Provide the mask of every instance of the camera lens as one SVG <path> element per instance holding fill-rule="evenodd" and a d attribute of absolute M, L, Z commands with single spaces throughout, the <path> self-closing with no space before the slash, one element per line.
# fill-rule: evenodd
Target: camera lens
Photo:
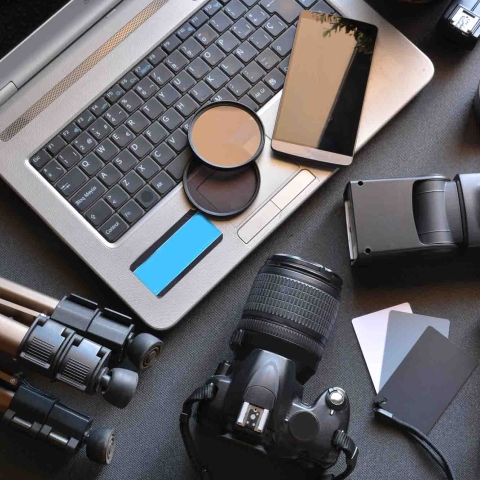
<path fill-rule="evenodd" d="M 246 356 L 252 350 L 258 348 L 271 351 L 295 361 L 297 365 L 297 375 L 300 381 L 306 381 L 315 372 L 334 325 L 339 305 L 342 282 L 339 276 L 323 266 L 290 255 L 274 255 L 268 259 L 257 275 L 255 279 L 244 309 L 241 322 L 232 338 L 231 345 L 239 359 Z"/>

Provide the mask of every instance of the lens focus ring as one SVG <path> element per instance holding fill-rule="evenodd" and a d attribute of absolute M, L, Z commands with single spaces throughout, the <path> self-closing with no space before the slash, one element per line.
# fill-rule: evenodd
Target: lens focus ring
<path fill-rule="evenodd" d="M 325 345 L 334 324 L 339 304 L 338 300 L 321 289 L 296 279 L 288 278 L 287 276 L 271 273 L 262 272 L 257 275 L 253 285 L 244 310 L 243 317 L 252 316 L 256 318 L 265 318 L 295 329 L 311 337 Z"/>

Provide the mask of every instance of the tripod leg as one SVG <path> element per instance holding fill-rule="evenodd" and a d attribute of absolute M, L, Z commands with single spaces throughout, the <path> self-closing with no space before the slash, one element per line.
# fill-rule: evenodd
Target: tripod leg
<path fill-rule="evenodd" d="M 0 315 L 0 350 L 15 358 L 17 355 L 19 347 L 28 331 L 28 327 L 7 317 Z"/>
<path fill-rule="evenodd" d="M 6 412 L 9 408 L 15 393 L 14 391 L 8 390 L 1 387 L 0 388 L 0 413 L 2 413 Z"/>

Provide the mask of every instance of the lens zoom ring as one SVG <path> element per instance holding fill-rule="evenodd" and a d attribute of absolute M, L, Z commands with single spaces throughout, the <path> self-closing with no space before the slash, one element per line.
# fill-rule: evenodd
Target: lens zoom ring
<path fill-rule="evenodd" d="M 309 284 L 280 275 L 269 273 L 259 273 L 256 278 L 253 285 L 244 310 L 244 315 L 254 315 L 263 313 L 271 316 L 284 318 L 292 322 L 328 339 L 335 320 L 339 305 L 339 301 L 327 293 Z"/>
<path fill-rule="evenodd" d="M 261 319 L 243 318 L 239 326 L 240 329 L 271 335 L 290 342 L 321 358 L 324 350 L 324 346 L 309 337 L 288 327 Z"/>

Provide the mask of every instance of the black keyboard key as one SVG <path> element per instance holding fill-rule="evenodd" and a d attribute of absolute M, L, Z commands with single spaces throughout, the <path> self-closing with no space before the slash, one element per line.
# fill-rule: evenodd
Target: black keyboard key
<path fill-rule="evenodd" d="M 134 136 L 130 130 L 123 125 L 113 132 L 110 138 L 113 140 L 118 147 L 122 148 L 124 147 L 133 140 Z"/>
<path fill-rule="evenodd" d="M 52 183 L 54 183 L 65 173 L 65 169 L 62 167 L 60 165 L 56 160 L 51 160 L 42 170 L 42 174 L 46 179 Z"/>
<path fill-rule="evenodd" d="M 161 64 L 153 70 L 150 76 L 150 77 L 154 79 L 158 85 L 162 86 L 170 80 L 174 76 L 172 72 L 163 64 Z"/>
<path fill-rule="evenodd" d="M 152 150 L 153 146 L 144 136 L 140 136 L 130 145 L 130 149 L 138 159 L 142 159 L 144 157 Z"/>
<path fill-rule="evenodd" d="M 102 199 L 101 199 L 92 207 L 84 214 L 87 219 L 93 226 L 98 227 L 108 219 L 115 211 Z"/>
<path fill-rule="evenodd" d="M 251 109 L 255 112 L 260 108 L 248 95 L 246 95 L 240 99 L 239 102 L 240 103 L 250 108 Z"/>
<path fill-rule="evenodd" d="M 240 18 L 247 10 L 245 6 L 238 0 L 232 0 L 232 1 L 228 3 L 224 10 L 232 19 L 236 20 Z"/>
<path fill-rule="evenodd" d="M 258 55 L 258 51 L 249 43 L 247 42 L 243 42 L 235 51 L 235 55 L 245 64 L 249 63 L 252 59 Z"/>
<path fill-rule="evenodd" d="M 220 67 L 225 73 L 231 77 L 235 75 L 242 69 L 244 65 L 234 56 L 233 55 L 229 55 L 226 59 L 221 62 Z"/>
<path fill-rule="evenodd" d="M 151 158 L 155 160 L 159 165 L 163 167 L 167 165 L 175 157 L 175 153 L 164 143 L 155 149 L 151 155 Z"/>
<path fill-rule="evenodd" d="M 132 113 L 139 107 L 143 104 L 143 102 L 139 96 L 133 91 L 129 91 L 124 97 L 122 97 L 119 103 L 127 112 Z"/>
<path fill-rule="evenodd" d="M 135 75 L 141 79 L 142 78 L 146 75 L 152 70 L 153 70 L 153 66 L 146 60 L 142 60 L 134 69 L 134 71 Z"/>
<path fill-rule="evenodd" d="M 198 80 L 202 78 L 208 73 L 210 69 L 208 65 L 200 58 L 197 58 L 188 66 L 186 70 Z"/>
<path fill-rule="evenodd" d="M 272 69 L 280 62 L 280 58 L 273 52 L 269 49 L 267 49 L 261 53 L 256 59 L 256 60 L 264 69 L 268 71 Z"/>
<path fill-rule="evenodd" d="M 272 43 L 271 48 L 275 52 L 282 57 L 284 57 L 290 53 L 292 49 L 296 32 L 296 27 L 292 26 L 278 38 Z"/>
<path fill-rule="evenodd" d="M 229 31 L 228 31 L 222 35 L 217 41 L 216 43 L 221 47 L 224 52 L 229 53 L 235 49 L 240 43 L 240 41 Z"/>
<path fill-rule="evenodd" d="M 70 142 L 76 138 L 81 132 L 82 131 L 78 126 L 73 123 L 72 123 L 66 127 L 62 132 L 62 136 L 65 141 L 69 143 Z"/>
<path fill-rule="evenodd" d="M 217 0 L 211 0 L 203 9 L 204 12 L 211 17 L 217 13 L 222 7 L 222 4 Z"/>
<path fill-rule="evenodd" d="M 74 169 L 67 173 L 56 185 L 57 190 L 66 198 L 67 198 L 71 195 L 87 181 L 88 177 L 78 168 L 74 168 Z"/>
<path fill-rule="evenodd" d="M 203 48 L 199 43 L 198 41 L 193 38 L 190 38 L 187 40 L 181 45 L 180 50 L 187 58 L 192 59 L 196 57 L 203 49 Z"/>
<path fill-rule="evenodd" d="M 112 165 L 113 164 L 109 164 L 96 176 L 108 187 L 114 185 L 122 176 L 119 170 Z"/>
<path fill-rule="evenodd" d="M 113 131 L 112 127 L 102 118 L 100 118 L 93 123 L 89 128 L 89 132 L 97 141 L 101 141 Z"/>
<path fill-rule="evenodd" d="M 218 92 L 211 98 L 211 102 L 215 102 L 214 103 L 222 101 L 237 101 L 236 97 L 225 88 L 223 88 Z"/>
<path fill-rule="evenodd" d="M 262 82 L 260 82 L 252 88 L 249 92 L 249 94 L 255 101 L 261 105 L 263 105 L 273 96 L 273 92 Z"/>
<path fill-rule="evenodd" d="M 119 150 L 109 139 L 105 139 L 95 150 L 96 154 L 105 162 L 107 162 L 113 158 L 114 156 L 118 154 Z"/>
<path fill-rule="evenodd" d="M 269 16 L 259 5 L 255 5 L 247 14 L 246 17 L 253 25 L 257 27 L 261 26 L 264 22 L 270 18 L 270 14 Z"/>
<path fill-rule="evenodd" d="M 189 128 L 192 118 L 189 119 L 187 119 L 183 124 L 181 128 L 188 136 L 188 132 Z"/>
<path fill-rule="evenodd" d="M 211 43 L 217 38 L 218 38 L 218 34 L 208 25 L 204 25 L 196 32 L 195 37 L 202 45 L 207 46 Z"/>
<path fill-rule="evenodd" d="M 138 134 L 142 132 L 146 127 L 150 125 L 150 121 L 139 111 L 135 113 L 127 120 L 126 124 L 129 128 L 131 130 L 135 133 Z"/>
<path fill-rule="evenodd" d="M 206 101 L 214 92 L 210 88 L 205 82 L 201 81 L 194 87 L 190 90 L 190 94 L 198 103 L 202 103 Z"/>
<path fill-rule="evenodd" d="M 96 101 L 89 107 L 90 111 L 96 115 L 97 117 L 101 116 L 104 112 L 110 108 L 110 104 L 103 98 L 101 98 Z"/>
<path fill-rule="evenodd" d="M 115 103 L 116 101 L 124 95 L 125 91 L 117 84 L 112 87 L 106 92 L 105 97 L 111 104 Z"/>
<path fill-rule="evenodd" d="M 122 205 L 130 198 L 123 189 L 119 185 L 115 185 L 112 189 L 111 188 L 105 196 L 104 199 L 115 209 L 119 208 Z"/>
<path fill-rule="evenodd" d="M 253 33 L 255 31 L 254 27 L 245 19 L 243 18 L 239 20 L 238 20 L 232 28 L 233 33 L 242 40 L 243 40 Z"/>
<path fill-rule="evenodd" d="M 128 72 L 119 82 L 120 85 L 123 89 L 127 91 L 133 87 L 139 80 L 137 76 L 132 72 Z"/>
<path fill-rule="evenodd" d="M 193 153 L 191 149 L 187 148 L 174 159 L 166 168 L 167 173 L 174 179 L 178 182 L 182 180 L 184 170 L 187 165 L 193 157 Z"/>
<path fill-rule="evenodd" d="M 178 152 L 182 151 L 187 145 L 188 143 L 188 138 L 186 134 L 180 129 L 178 129 L 172 134 L 167 138 L 166 143 L 173 149 Z"/>
<path fill-rule="evenodd" d="M 66 169 L 70 169 L 74 166 L 80 161 L 81 157 L 79 153 L 69 145 L 66 147 L 58 154 L 57 159 Z"/>
<path fill-rule="evenodd" d="M 284 21 L 281 20 L 278 16 L 274 15 L 268 21 L 263 27 L 268 34 L 274 36 L 272 37 L 276 37 L 279 35 L 285 30 L 287 29 L 287 26 Z"/>
<path fill-rule="evenodd" d="M 82 187 L 80 189 L 71 199 L 70 201 L 80 212 L 84 212 L 92 205 L 106 192 L 106 189 L 95 177 Z"/>
<path fill-rule="evenodd" d="M 76 120 L 75 123 L 82 129 L 86 129 L 96 118 L 89 110 L 87 110 L 81 114 Z"/>
<path fill-rule="evenodd" d="M 149 157 L 148 157 L 142 161 L 136 168 L 136 170 L 145 180 L 149 180 L 151 178 L 157 173 L 160 171 L 160 167 Z"/>
<path fill-rule="evenodd" d="M 155 192 L 148 184 L 135 196 L 135 199 L 143 208 L 147 210 L 157 203 L 160 197 Z"/>
<path fill-rule="evenodd" d="M 288 56 L 279 64 L 278 68 L 286 75 L 288 71 L 289 62 L 290 60 L 290 56 Z"/>
<path fill-rule="evenodd" d="M 105 113 L 104 118 L 114 127 L 116 127 L 125 121 L 128 117 L 127 113 L 118 105 L 114 105 Z"/>
<path fill-rule="evenodd" d="M 314 4 L 316 0 L 297 0 L 303 7 L 307 9 L 309 8 Z"/>
<path fill-rule="evenodd" d="M 180 125 L 185 120 L 181 115 L 180 116 L 174 108 L 171 108 L 165 112 L 159 119 L 162 124 L 170 131 L 172 131 Z"/>
<path fill-rule="evenodd" d="M 157 122 L 155 122 L 146 130 L 144 134 L 146 138 L 148 138 L 149 141 L 155 145 L 159 144 L 161 141 L 165 139 L 168 134 L 167 130 L 163 127 Z"/>
<path fill-rule="evenodd" d="M 191 24 L 187 22 L 183 25 L 177 30 L 176 34 L 181 40 L 185 40 L 193 34 L 196 30 Z"/>
<path fill-rule="evenodd" d="M 161 89 L 157 96 L 157 97 L 162 103 L 168 107 L 173 104 L 176 100 L 180 98 L 180 95 L 178 91 L 169 84 L 167 85 Z"/>
<path fill-rule="evenodd" d="M 188 63 L 188 61 L 186 57 L 182 55 L 179 51 L 176 51 L 169 55 L 166 60 L 165 63 L 173 72 L 177 72 L 184 68 Z"/>
<path fill-rule="evenodd" d="M 127 193 L 132 194 L 136 193 L 145 183 L 135 171 L 131 171 L 120 181 L 120 185 L 125 189 Z"/>
<path fill-rule="evenodd" d="M 202 57 L 211 67 L 216 66 L 219 62 L 225 58 L 225 54 L 215 45 L 211 45 L 203 52 Z"/>
<path fill-rule="evenodd" d="M 150 78 L 147 77 L 142 80 L 135 86 L 135 90 L 137 94 L 138 94 L 145 100 L 149 99 L 149 98 L 157 92 L 159 88 L 158 87 Z"/>
<path fill-rule="evenodd" d="M 166 54 L 161 47 L 157 47 L 148 55 L 147 60 L 155 67 L 164 59 L 166 58 Z"/>
<path fill-rule="evenodd" d="M 216 68 L 210 72 L 205 78 L 206 82 L 215 90 L 217 90 L 221 88 L 226 84 L 229 79 L 219 68 Z"/>
<path fill-rule="evenodd" d="M 175 35 L 171 35 L 170 37 L 165 40 L 162 44 L 162 46 L 168 54 L 172 52 L 181 44 L 181 40 Z"/>
<path fill-rule="evenodd" d="M 333 8 L 324 1 L 320 0 L 310 9 L 312 12 L 316 12 L 330 14 L 335 14 L 336 12 Z M 301 4 L 302 3 L 304 1 L 300 0 Z"/>
<path fill-rule="evenodd" d="M 120 215 L 131 225 L 137 221 L 143 216 L 144 212 L 142 208 L 133 200 L 131 200 L 119 210 Z"/>
<path fill-rule="evenodd" d="M 193 25 L 196 29 L 200 27 L 207 21 L 209 17 L 202 11 L 198 11 L 195 15 L 190 18 L 189 23 Z"/>
<path fill-rule="evenodd" d="M 88 154 L 80 163 L 80 167 L 87 175 L 92 176 L 96 174 L 104 165 L 102 161 L 93 153 Z"/>
<path fill-rule="evenodd" d="M 264 81 L 269 87 L 275 91 L 279 91 L 283 86 L 285 81 L 285 75 L 278 70 L 279 69 L 275 69 L 269 73 L 264 79 Z"/>
<path fill-rule="evenodd" d="M 233 23 L 231 19 L 223 12 L 219 12 L 211 19 L 209 23 L 218 33 L 222 33 L 230 27 Z"/>
<path fill-rule="evenodd" d="M 173 80 L 172 83 L 181 93 L 185 93 L 186 92 L 196 83 L 194 79 L 185 71 L 181 71 Z"/>
<path fill-rule="evenodd" d="M 118 214 L 114 214 L 99 230 L 100 232 L 106 239 L 106 240 L 112 243 L 118 239 L 122 234 L 124 234 L 129 227 L 121 218 Z"/>
<path fill-rule="evenodd" d="M 257 4 L 258 0 L 241 0 L 243 4 L 244 3 L 247 7 L 252 7 L 256 2 Z"/>
<path fill-rule="evenodd" d="M 265 32 L 266 31 L 261 28 L 260 28 L 250 36 L 249 41 L 251 43 L 259 50 L 263 50 L 266 46 L 270 44 L 272 40 L 273 40 L 271 36 Z"/>
<path fill-rule="evenodd" d="M 228 89 L 234 94 L 238 97 L 240 97 L 244 95 L 251 87 L 251 86 L 244 78 L 239 75 L 236 76 L 236 77 L 231 80 L 228 84 Z"/>
<path fill-rule="evenodd" d="M 49 153 L 46 150 L 42 149 L 33 156 L 30 159 L 30 163 L 38 170 L 39 170 L 43 167 L 50 161 L 51 157 Z"/>
<path fill-rule="evenodd" d="M 135 157 L 128 150 L 124 150 L 119 153 L 120 154 L 113 159 L 113 163 L 121 172 L 125 173 L 129 171 L 132 167 L 138 163 Z"/>
<path fill-rule="evenodd" d="M 298 16 L 305 10 L 294 0 L 261 0 L 260 5 L 267 10 L 270 14 L 278 14 L 285 22 L 292 23 L 298 19 Z"/>
<path fill-rule="evenodd" d="M 257 83 L 260 79 L 264 77 L 266 73 L 256 62 L 251 62 L 250 64 L 245 67 L 242 71 L 242 75 L 252 84 L 253 84 Z"/>
<path fill-rule="evenodd" d="M 163 196 L 167 194 L 171 190 L 175 187 L 176 183 L 165 171 L 161 171 L 151 182 L 151 184 L 159 194 Z"/>
<path fill-rule="evenodd" d="M 164 112 L 166 108 L 155 98 L 153 98 L 147 102 L 141 109 L 144 114 L 152 121 L 158 118 L 160 114 Z"/>
<path fill-rule="evenodd" d="M 52 139 L 47 145 L 46 147 L 49 152 L 53 155 L 55 155 L 59 153 L 67 144 L 61 137 L 57 135 L 57 136 Z"/>
<path fill-rule="evenodd" d="M 199 107 L 199 106 L 188 94 L 183 96 L 180 100 L 175 103 L 175 107 L 180 114 L 185 118 L 193 114 Z"/>
<path fill-rule="evenodd" d="M 97 143 L 87 132 L 83 132 L 81 135 L 74 140 L 73 144 L 81 154 L 86 154 L 92 150 L 97 144 Z"/>

